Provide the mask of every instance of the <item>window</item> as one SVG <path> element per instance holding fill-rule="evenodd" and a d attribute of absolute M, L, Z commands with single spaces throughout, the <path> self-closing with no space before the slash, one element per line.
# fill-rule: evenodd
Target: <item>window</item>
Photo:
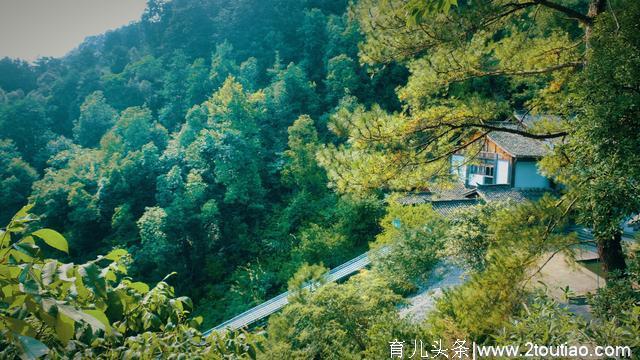
<path fill-rule="evenodd" d="M 494 177 L 495 171 L 493 163 L 481 163 L 483 164 L 469 166 L 469 178 L 473 178 L 475 174 L 483 177 L 481 184 L 487 185 L 494 184 Z"/>
<path fill-rule="evenodd" d="M 493 177 L 494 175 L 494 165 L 492 164 L 482 164 L 480 165 L 472 165 L 469 170 L 471 174 L 475 174 Z"/>

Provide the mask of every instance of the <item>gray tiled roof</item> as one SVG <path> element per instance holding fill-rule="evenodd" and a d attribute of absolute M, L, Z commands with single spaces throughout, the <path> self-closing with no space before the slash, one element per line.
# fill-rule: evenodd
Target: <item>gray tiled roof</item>
<path fill-rule="evenodd" d="M 538 200 L 546 193 L 551 193 L 551 189 L 537 188 L 513 188 L 508 185 L 478 185 L 477 190 L 478 194 L 486 201 L 511 201 L 522 202 L 528 200 L 534 201 Z"/>
<path fill-rule="evenodd" d="M 431 193 L 417 193 L 415 194 L 409 194 L 405 196 L 399 198 L 398 201 L 401 205 L 413 205 L 424 204 L 430 202 L 431 197 Z"/>
<path fill-rule="evenodd" d="M 486 136 L 493 141 L 514 157 L 527 158 L 527 157 L 540 158 L 548 153 L 553 141 L 548 141 L 533 139 L 509 132 L 494 131 Z M 494 123 L 501 127 L 520 130 L 525 130 L 541 120 L 560 121 L 560 117 L 552 115 L 542 115 L 522 114 L 514 113 L 515 122 L 502 122 Z"/>
<path fill-rule="evenodd" d="M 450 217 L 454 216 L 456 210 L 473 206 L 477 205 L 479 203 L 478 199 L 459 199 L 457 200 L 433 201 L 432 204 L 433 209 L 440 214 L 445 217 Z"/>
<path fill-rule="evenodd" d="M 520 123 L 527 127 L 531 126 L 542 120 L 559 121 L 561 120 L 561 117 L 554 115 L 541 114 L 521 113 L 514 112 L 514 118 Z"/>
<path fill-rule="evenodd" d="M 550 148 L 549 144 L 543 141 L 529 138 L 516 134 L 506 132 L 494 131 L 487 135 L 487 137 L 514 157 L 519 158 L 538 158 L 542 157 L 548 153 Z"/>
<path fill-rule="evenodd" d="M 438 187 L 434 187 L 430 194 L 431 194 L 430 200 L 434 201 L 439 200 L 455 200 L 460 199 L 465 197 L 464 195 L 471 189 L 467 187 L 461 182 L 457 182 L 454 184 L 446 187 L 442 186 Z"/>
<path fill-rule="evenodd" d="M 513 188 L 508 185 L 480 185 L 475 188 L 467 188 L 463 186 L 459 186 L 453 189 L 432 192 L 409 194 L 397 200 L 403 205 L 414 205 L 430 203 L 435 211 L 446 217 L 451 217 L 455 210 L 468 207 L 473 206 L 482 202 L 505 201 L 523 202 L 529 200 L 534 201 L 538 200 L 546 193 L 553 193 L 551 189 L 535 188 Z"/>
<path fill-rule="evenodd" d="M 466 199 L 464 195 L 472 189 L 466 187 L 461 183 L 456 183 L 451 186 L 445 187 L 436 187 L 431 190 L 433 191 L 416 193 L 410 193 L 402 197 L 398 201 L 404 205 L 411 205 L 422 204 L 434 201 L 440 201 Z"/>

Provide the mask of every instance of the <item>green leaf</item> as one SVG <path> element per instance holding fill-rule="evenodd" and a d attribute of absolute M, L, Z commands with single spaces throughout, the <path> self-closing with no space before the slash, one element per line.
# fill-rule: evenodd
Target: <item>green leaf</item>
<path fill-rule="evenodd" d="M 64 281 L 69 282 L 73 282 L 76 280 L 74 276 L 69 277 L 69 274 L 68 274 L 70 270 L 73 270 L 73 265 L 74 264 L 70 263 L 68 264 L 64 264 L 60 266 L 59 266 L 58 270 L 59 278 Z"/>
<path fill-rule="evenodd" d="M 23 320 L 11 317 L 2 317 L 1 319 L 7 326 L 12 331 L 17 334 L 28 336 L 34 336 L 35 332 L 28 323 Z"/>
<path fill-rule="evenodd" d="M 46 243 L 50 246 L 64 252 L 68 254 L 68 244 L 65 238 L 61 234 L 54 230 L 44 228 L 46 229 L 41 229 L 36 231 L 31 234 L 42 239 Z"/>
<path fill-rule="evenodd" d="M 203 318 L 202 316 L 198 316 L 193 318 L 190 320 L 190 325 L 195 328 L 198 328 L 203 322 Z"/>
<path fill-rule="evenodd" d="M 63 313 L 67 316 L 76 321 L 83 321 L 89 324 L 94 329 L 106 330 L 105 325 L 100 321 L 93 316 L 90 315 L 83 311 L 77 309 L 71 306 L 62 304 L 58 304 L 58 310 Z"/>
<path fill-rule="evenodd" d="M 126 250 L 122 249 L 115 249 L 108 253 L 104 258 L 109 260 L 116 261 L 117 261 L 124 256 L 125 256 L 129 253 Z"/>
<path fill-rule="evenodd" d="M 99 321 L 103 324 L 107 335 L 111 335 L 111 327 L 108 319 L 105 314 L 101 311 L 96 309 L 84 309 L 83 312 L 93 317 Z"/>
<path fill-rule="evenodd" d="M 8 298 L 12 296 L 15 290 L 15 285 L 7 285 L 0 288 L 0 293 L 6 298 Z"/>
<path fill-rule="evenodd" d="M 31 256 L 24 254 L 24 252 L 17 250 L 14 249 L 9 252 L 9 263 L 14 264 L 30 263 L 34 259 Z"/>
<path fill-rule="evenodd" d="M 51 284 L 55 281 L 56 274 L 58 269 L 57 268 L 57 262 L 56 260 L 53 260 L 49 261 L 43 266 L 42 271 L 42 281 L 45 286 L 47 286 Z"/>
<path fill-rule="evenodd" d="M 68 341 L 72 339 L 74 335 L 75 324 L 74 320 L 58 311 L 58 313 L 56 320 L 55 329 L 56 333 L 61 341 L 66 345 Z"/>
<path fill-rule="evenodd" d="M 41 313 L 45 313 L 49 315 L 54 317 L 57 315 L 58 311 L 58 302 L 56 299 L 48 297 L 43 297 L 41 301 L 41 305 L 42 311 Z"/>
<path fill-rule="evenodd" d="M 108 293 L 106 314 L 108 318 L 115 322 L 121 320 L 123 316 L 125 307 L 123 297 L 122 290 L 117 290 Z"/>
<path fill-rule="evenodd" d="M 36 359 L 42 356 L 48 354 L 49 350 L 43 343 L 31 337 L 19 335 L 16 335 L 20 343 L 23 353 L 23 357 L 27 359 Z"/>
<path fill-rule="evenodd" d="M 14 215 L 14 216 L 12 220 L 16 220 L 22 218 L 23 218 L 28 215 L 28 213 L 34 205 L 32 204 L 28 204 L 24 206 Z"/>
<path fill-rule="evenodd" d="M 82 278 L 82 281 L 85 286 L 90 289 L 97 295 L 101 297 L 106 297 L 106 281 L 102 275 L 101 270 L 95 263 L 89 263 L 79 267 L 78 271 Z"/>
<path fill-rule="evenodd" d="M 58 310 L 67 316 L 75 321 L 81 321 L 82 319 L 82 315 L 80 311 L 72 306 L 64 304 L 57 304 L 57 306 Z"/>
<path fill-rule="evenodd" d="M 12 245 L 14 249 L 30 257 L 30 258 L 37 257 L 40 248 L 36 245 L 27 241 L 22 241 L 15 243 Z"/>
<path fill-rule="evenodd" d="M 141 293 L 141 294 L 145 294 L 148 293 L 150 288 L 149 287 L 146 283 L 142 282 L 133 282 L 129 284 L 129 287 Z"/>
<path fill-rule="evenodd" d="M 177 272 L 173 271 L 175 272 L 172 272 L 166 275 L 161 281 L 161 282 L 165 282 L 171 277 L 177 275 Z"/>
<path fill-rule="evenodd" d="M 172 300 L 169 300 L 170 305 L 175 309 L 179 310 L 180 311 L 184 311 L 183 303 L 181 301 L 174 299 L 170 299 Z"/>
<path fill-rule="evenodd" d="M 19 285 L 20 290 L 25 293 L 34 294 L 39 294 L 40 289 L 38 283 L 30 276 L 30 272 L 31 266 L 25 266 L 18 277 Z"/>
<path fill-rule="evenodd" d="M 184 304 L 191 310 L 193 309 L 193 303 L 191 299 L 191 298 L 185 296 L 182 296 L 177 298 L 177 300 L 181 301 Z"/>
<path fill-rule="evenodd" d="M 146 311 L 142 318 L 143 322 L 144 329 L 147 330 L 151 329 L 155 329 L 160 326 L 162 322 L 161 321 L 155 314 Z"/>
<path fill-rule="evenodd" d="M 3 248 L 9 245 L 11 239 L 10 234 L 10 233 L 6 231 L 0 230 L 0 248 Z"/>
<path fill-rule="evenodd" d="M 116 281 L 117 279 L 117 278 L 114 272 L 108 267 L 101 270 L 101 276 L 105 278 L 108 281 Z"/>
<path fill-rule="evenodd" d="M 9 306 L 8 309 L 15 309 L 22 306 L 25 302 L 27 297 L 27 295 L 18 295 L 14 297 L 12 302 Z"/>

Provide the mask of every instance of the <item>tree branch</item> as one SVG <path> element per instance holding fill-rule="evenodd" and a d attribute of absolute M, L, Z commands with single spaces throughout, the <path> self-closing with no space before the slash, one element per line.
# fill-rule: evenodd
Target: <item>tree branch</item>
<path fill-rule="evenodd" d="M 538 4 L 555 10 L 563 13 L 570 18 L 577 20 L 582 23 L 589 26 L 593 24 L 593 19 L 590 17 L 568 7 L 551 1 L 545 0 L 534 0 L 534 2 Z"/>
<path fill-rule="evenodd" d="M 487 134 L 492 131 L 510 133 L 533 139 L 541 140 L 557 138 L 563 137 L 568 135 L 568 131 L 563 131 L 554 133 L 538 134 L 531 133 L 524 130 L 517 129 L 484 123 L 468 123 L 452 124 L 443 123 L 435 125 L 424 126 L 414 132 L 418 132 L 435 129 L 439 127 L 447 127 L 451 129 L 459 129 L 476 127 L 488 130 Z"/>
<path fill-rule="evenodd" d="M 588 26 L 592 25 L 593 19 L 591 16 L 581 13 L 569 7 L 547 0 L 530 0 L 532 1 L 517 3 L 519 2 L 513 2 L 504 4 L 505 11 L 490 19 L 485 24 L 489 24 L 497 20 L 523 9 L 533 6 L 540 5 L 555 10 L 564 14 L 569 18 L 580 22 Z"/>
<path fill-rule="evenodd" d="M 461 82 L 475 78 L 494 76 L 526 76 L 543 74 L 567 68 L 578 68 L 584 65 L 582 62 L 574 61 L 555 65 L 543 68 L 538 69 L 524 70 L 514 71 L 504 70 L 500 70 L 484 72 L 474 69 L 477 73 L 458 79 L 454 79 L 448 81 L 452 83 Z"/>
<path fill-rule="evenodd" d="M 490 25 L 499 20 L 518 11 L 537 4 L 533 1 L 529 2 L 521 3 L 513 3 L 505 4 L 504 7 L 511 7 L 511 8 L 485 21 L 483 25 Z"/>
<path fill-rule="evenodd" d="M 505 132 L 514 134 L 533 139 L 541 140 L 557 138 L 567 136 L 568 132 L 564 131 L 555 133 L 537 134 L 530 133 L 526 131 L 517 129 L 503 127 L 486 124 L 474 124 L 474 126 L 490 130 L 492 131 Z"/>
<path fill-rule="evenodd" d="M 475 138 L 444 153 L 431 159 L 429 159 L 422 163 L 427 164 L 432 163 L 441 160 L 458 152 L 470 146 L 480 140 L 484 138 L 490 131 L 488 131 Z"/>

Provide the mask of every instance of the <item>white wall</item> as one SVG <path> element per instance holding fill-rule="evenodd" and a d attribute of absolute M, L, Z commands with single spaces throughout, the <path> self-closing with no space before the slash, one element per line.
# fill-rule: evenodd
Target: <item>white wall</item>
<path fill-rule="evenodd" d="M 472 175 L 471 175 L 469 179 L 468 184 L 470 186 L 484 185 L 485 183 L 485 177 L 484 175 L 474 174 Z"/>
<path fill-rule="evenodd" d="M 509 161 L 505 160 L 498 160 L 497 162 L 497 166 L 495 170 L 495 183 L 498 184 L 508 184 L 509 182 L 510 165 Z"/>
<path fill-rule="evenodd" d="M 515 167 L 515 180 L 514 187 L 525 188 L 548 188 L 550 185 L 549 180 L 547 179 L 538 172 L 537 163 L 536 161 L 531 161 L 517 160 Z"/>

